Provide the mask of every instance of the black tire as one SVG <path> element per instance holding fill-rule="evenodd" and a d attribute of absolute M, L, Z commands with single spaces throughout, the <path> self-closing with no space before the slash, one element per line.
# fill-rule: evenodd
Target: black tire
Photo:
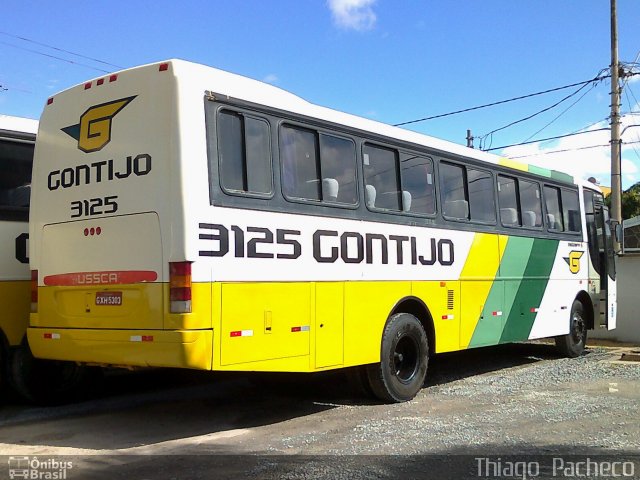
<path fill-rule="evenodd" d="M 3 397 L 6 392 L 7 386 L 6 384 L 7 372 L 6 373 L 7 366 L 6 349 L 4 345 L 2 340 L 2 336 L 0 334 L 0 397 Z"/>
<path fill-rule="evenodd" d="M 370 386 L 370 385 L 367 373 L 367 366 L 356 366 L 344 369 L 344 373 L 347 381 L 354 395 L 358 397 L 371 398 L 374 394 Z"/>
<path fill-rule="evenodd" d="M 31 403 L 45 405 L 56 405 L 85 397 L 94 385 L 100 374 L 100 369 L 95 367 L 87 367 L 78 365 L 72 362 L 53 361 L 36 359 L 32 354 L 27 344 L 23 343 L 22 345 L 11 349 L 8 356 L 7 376 L 9 384 L 18 395 L 24 400 Z"/>
<path fill-rule="evenodd" d="M 381 348 L 381 359 L 380 363 L 367 366 L 367 375 L 371 389 L 376 397 L 385 402 L 391 403 L 411 400 L 420 390 L 424 384 L 427 371 L 429 353 L 427 336 L 423 327 L 417 318 L 410 314 L 400 313 L 390 317 L 387 321 L 382 337 Z"/>
<path fill-rule="evenodd" d="M 587 341 L 587 327 L 586 316 L 583 304 L 578 300 L 574 300 L 571 310 L 570 319 L 570 329 L 569 333 L 555 338 L 556 346 L 560 353 L 565 356 L 570 358 L 574 358 L 582 355 Z"/>

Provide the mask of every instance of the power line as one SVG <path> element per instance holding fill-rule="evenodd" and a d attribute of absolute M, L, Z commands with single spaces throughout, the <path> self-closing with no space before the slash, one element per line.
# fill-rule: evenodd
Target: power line
<path fill-rule="evenodd" d="M 0 84 L 0 91 L 10 91 L 12 92 L 17 91 L 30 94 L 33 94 L 33 92 L 29 90 L 18 88 L 12 85 L 6 84 Z"/>
<path fill-rule="evenodd" d="M 483 151 L 492 151 L 499 150 L 512 147 L 540 143 L 553 140 L 561 139 L 574 136 L 602 131 L 609 131 L 609 127 L 597 128 L 599 129 L 587 130 L 581 129 L 581 131 L 578 131 L 567 134 L 556 136 L 539 139 L 512 144 L 502 146 L 498 147 L 493 147 Z M 589 125 L 585 128 L 589 128 L 602 122 L 604 120 L 600 120 Z M 628 112 L 623 115 L 640 115 L 640 112 Z M 631 126 L 637 126 L 636 124 Z"/>
<path fill-rule="evenodd" d="M 524 156 L 507 157 L 513 159 L 518 159 L 534 157 L 545 155 L 574 151 L 578 151 L 583 150 L 598 148 L 610 147 L 610 144 L 606 143 L 608 144 L 604 144 L 589 146 L 575 148 L 556 150 L 548 151 L 544 152 L 540 152 L 536 154 L 522 155 Z"/>
<path fill-rule="evenodd" d="M 9 33 L 8 32 L 0 31 L 0 34 L 31 43 L 65 53 L 89 60 L 109 66 L 117 68 L 122 70 L 123 67 L 98 59 L 91 57 L 78 53 L 67 50 L 44 43 L 20 36 Z"/>
<path fill-rule="evenodd" d="M 630 110 L 633 111 L 633 106 L 630 98 L 630 94 L 635 100 L 635 96 L 627 84 L 627 88 L 624 91 Z M 632 149 L 638 159 L 640 160 L 640 153 L 636 147 L 634 146 Z M 637 125 L 632 125 L 628 126 L 622 131 L 621 136 L 627 128 L 634 126 L 639 126 Z M 636 98 L 636 104 L 638 103 Z M 640 56 L 640 52 L 638 55 Z"/>
<path fill-rule="evenodd" d="M 607 127 L 597 129 L 584 131 L 572 133 L 551 137 L 535 140 L 497 147 L 490 148 L 483 151 L 493 151 L 511 147 L 520 146 L 537 143 L 541 143 L 547 141 L 560 139 L 574 136 L 602 131 L 607 131 L 610 129 Z"/>
<path fill-rule="evenodd" d="M 583 130 L 563 135 L 508 145 L 487 149 L 486 151 L 500 150 L 506 148 L 544 142 L 588 133 L 603 131 L 608 131 L 610 128 L 599 128 L 592 130 Z M 509 157 L 515 159 L 532 157 L 556 153 L 589 149 L 609 146 L 608 143 L 603 145 L 599 145 L 568 149 L 556 150 L 521 156 L 513 157 Z M 629 114 L 633 115 L 639 112 L 634 112 L 629 98 L 629 94 L 638 102 L 630 88 L 626 88 L 625 92 L 630 109 Z M 585 92 L 580 98 L 549 123 L 543 129 L 555 120 L 584 97 L 589 92 Z M 626 75 L 625 83 L 629 77 L 640 74 L 640 72 L 631 72 Z M 624 145 L 632 145 L 640 143 L 640 141 L 635 141 L 631 142 L 624 142 Z M 565 98 L 565 99 L 575 94 L 585 87 L 581 87 L 577 91 Z M 588 128 L 601 122 L 602 121 L 598 121 L 585 128 Z M 633 147 L 634 152 L 638 155 L 637 148 Z M 640 125 L 630 125 L 633 126 L 640 126 Z"/>
<path fill-rule="evenodd" d="M 575 106 L 579 102 L 591 91 L 587 90 L 575 101 L 561 112 L 549 122 L 533 134 L 524 140 L 529 141 L 541 132 L 554 123 L 569 110 Z M 595 84 L 592 84 L 592 90 L 595 86 Z"/>
<path fill-rule="evenodd" d="M 632 69 L 636 66 L 638 66 L 638 63 L 637 63 L 640 58 L 640 51 L 639 51 L 635 58 L 636 59 L 632 62 L 623 64 L 631 69 Z M 631 74 L 626 75 L 623 81 L 622 87 L 624 88 L 627 84 L 628 82 L 628 78 L 635 75 L 631 75 L 635 72 L 628 72 Z M 638 72 L 634 73 L 637 74 Z"/>
<path fill-rule="evenodd" d="M 627 100 L 629 94 L 631 95 L 636 103 L 636 106 L 640 106 L 640 102 L 638 102 L 638 100 L 635 96 L 629 85 L 627 84 L 625 91 L 625 92 L 627 95 Z M 632 107 L 630 102 L 629 101 L 630 109 L 631 110 L 633 111 L 633 107 Z"/>
<path fill-rule="evenodd" d="M 480 149 L 487 151 L 496 150 L 496 148 L 483 149 L 483 143 L 487 137 L 493 139 L 492 135 L 498 131 L 502 130 L 514 125 L 528 120 L 557 106 L 575 95 L 588 85 L 588 83 L 583 85 L 574 92 L 552 105 L 524 118 L 517 120 L 499 128 L 495 129 L 488 133 L 479 137 L 480 141 Z M 529 140 L 543 130 L 548 126 L 554 122 L 582 99 L 591 90 L 588 90 L 577 100 L 542 128 L 528 138 L 526 139 Z M 608 69 L 602 69 L 597 77 L 592 82 L 592 90 L 595 86 L 597 81 L 611 76 L 609 75 L 600 76 Z M 626 77 L 631 77 L 640 74 L 640 72 L 631 72 L 626 73 Z"/>
<path fill-rule="evenodd" d="M 525 117 L 514 121 L 493 130 L 484 135 L 480 136 L 481 144 L 480 148 L 484 150 L 488 152 L 488 149 L 483 149 L 482 146 L 482 142 L 487 138 L 492 137 L 493 134 L 497 132 L 505 129 L 517 124 L 531 119 L 554 108 L 577 94 L 588 85 L 595 82 L 597 78 L 589 82 L 585 83 L 581 86 L 577 90 L 566 96 L 552 105 L 536 112 Z"/>
<path fill-rule="evenodd" d="M 581 147 L 565 149 L 541 152 L 534 154 L 525 155 L 521 156 L 507 157 L 510 159 L 518 159 L 534 157 L 558 153 L 586 150 L 590 149 L 599 148 L 610 147 L 609 143 L 605 144 L 596 145 Z M 632 142 L 624 142 L 623 145 L 629 145 L 636 144 L 640 143 L 640 141 L 634 141 Z"/>
<path fill-rule="evenodd" d="M 110 73 L 109 71 L 105 70 L 78 62 L 53 55 L 19 46 L 9 43 L 0 40 L 0 44 L 6 45 L 15 48 L 50 58 L 66 62 L 72 64 L 99 71 L 105 73 Z"/>
<path fill-rule="evenodd" d="M 631 124 L 633 125 L 628 125 L 623 129 L 622 130 L 621 135 L 623 135 L 626 130 L 630 128 L 636 127 L 640 127 L 640 124 Z"/>
<path fill-rule="evenodd" d="M 594 126 L 607 121 L 609 117 L 606 117 L 602 119 L 592 123 L 584 127 L 582 127 L 572 132 L 569 133 L 573 134 L 576 134 L 585 131 Z"/>
<path fill-rule="evenodd" d="M 602 71 L 594 78 L 588 80 L 567 85 L 546 90 L 529 94 L 511 98 L 490 103 L 463 109 L 441 114 L 393 124 L 393 126 L 401 126 L 425 121 L 449 116 L 481 109 L 516 101 L 541 95 L 558 91 L 565 89 L 588 84 L 605 79 L 610 77 L 610 75 L 601 76 Z"/>
<path fill-rule="evenodd" d="M 550 137 L 517 143 L 513 144 L 505 145 L 498 147 L 492 147 L 483 151 L 493 151 L 513 147 L 545 142 L 548 141 L 566 138 L 574 136 L 579 135 L 603 131 L 609 131 L 609 127 L 604 127 L 596 129 L 590 130 L 585 130 L 606 120 L 607 119 L 603 119 L 592 123 L 587 126 L 582 128 L 578 131 L 573 132 L 566 134 Z M 640 112 L 628 112 L 623 115 L 640 115 Z"/>

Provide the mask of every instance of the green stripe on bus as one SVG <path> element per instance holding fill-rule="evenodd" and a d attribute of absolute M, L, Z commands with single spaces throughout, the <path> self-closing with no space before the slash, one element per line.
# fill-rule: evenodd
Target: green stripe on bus
<path fill-rule="evenodd" d="M 508 290 L 505 286 L 512 283 L 519 285 L 521 278 L 525 272 L 534 242 L 532 238 L 510 236 L 501 261 L 498 274 L 492 285 L 480 318 L 477 323 L 468 347 L 476 347 L 486 345 L 493 345 L 499 343 L 503 332 L 504 320 L 510 314 L 514 301 L 515 295 L 508 295 Z M 504 297 L 507 292 L 507 298 Z"/>
<path fill-rule="evenodd" d="M 515 294 L 512 299 L 509 314 L 505 319 L 505 325 L 500 338 L 500 343 L 524 340 L 528 339 L 536 317 L 535 309 L 539 307 L 548 283 L 555 259 L 559 243 L 557 240 L 535 239 L 524 272 L 522 280 L 518 282 L 505 281 L 505 292 L 513 291 Z"/>
<path fill-rule="evenodd" d="M 534 239 L 522 237 L 510 237 L 507 247 L 500 266 L 499 275 L 503 289 L 503 295 L 502 324 L 504 329 L 504 321 L 512 315 L 518 291 L 525 273 L 534 245 Z"/>
<path fill-rule="evenodd" d="M 528 165 L 528 172 L 535 174 L 556 180 L 560 181 L 565 183 L 574 184 L 574 180 L 573 176 L 560 172 L 553 170 L 551 170 L 536 166 L 532 165 Z"/>
<path fill-rule="evenodd" d="M 549 178 L 551 178 L 551 170 L 539 167 L 532 165 L 528 165 L 528 170 L 530 173 L 540 175 Z"/>
<path fill-rule="evenodd" d="M 573 176 L 560 172 L 553 170 L 551 172 L 551 178 L 560 181 L 572 184 L 574 184 L 574 180 Z"/>

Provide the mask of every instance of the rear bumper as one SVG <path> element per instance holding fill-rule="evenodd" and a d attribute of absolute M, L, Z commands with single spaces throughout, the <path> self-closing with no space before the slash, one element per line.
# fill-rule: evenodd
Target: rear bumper
<path fill-rule="evenodd" d="M 40 328 L 30 327 L 27 332 L 29 345 L 33 354 L 37 358 L 119 366 L 168 367 L 210 370 L 212 365 L 213 330 L 129 330 Z"/>

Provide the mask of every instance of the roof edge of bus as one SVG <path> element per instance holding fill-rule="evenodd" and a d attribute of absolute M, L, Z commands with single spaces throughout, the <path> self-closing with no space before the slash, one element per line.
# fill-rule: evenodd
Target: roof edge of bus
<path fill-rule="evenodd" d="M 89 78 L 79 83 L 74 84 L 66 88 L 57 91 L 53 94 L 49 96 L 54 98 L 60 94 L 77 88 L 101 79 L 107 78 L 113 75 L 119 75 L 131 70 L 136 70 L 165 63 L 184 62 L 184 61 L 176 59 L 170 59 L 168 60 L 156 61 L 140 65 L 136 65 L 129 67 L 122 68 L 118 70 L 109 71 L 97 76 Z"/>
<path fill-rule="evenodd" d="M 37 134 L 38 126 L 38 120 L 24 117 L 20 117 L 0 114 L 0 131 L 22 133 Z"/>
<path fill-rule="evenodd" d="M 159 63 L 171 63 L 176 70 L 189 71 L 200 70 L 204 72 L 211 72 L 251 83 L 265 92 L 264 98 L 274 99 L 275 95 L 267 95 L 266 92 L 277 93 L 279 98 L 285 98 L 301 111 L 293 112 L 305 114 L 353 127 L 376 132 L 380 134 L 436 149 L 442 151 L 493 164 L 508 166 L 562 182 L 566 183 L 577 184 L 580 178 L 571 173 L 539 167 L 534 164 L 522 163 L 491 153 L 467 147 L 453 142 L 363 117 L 313 103 L 286 90 L 268 83 L 239 74 L 198 63 L 179 59 L 171 59 Z"/>
<path fill-rule="evenodd" d="M 588 188 L 592 190 L 596 191 L 600 193 L 603 193 L 601 187 L 597 184 L 587 179 L 584 179 L 579 177 L 575 177 L 574 179 L 576 184 L 583 187 L 584 188 Z"/>
<path fill-rule="evenodd" d="M 474 159 L 491 164 L 503 165 L 567 183 L 577 184 L 581 179 L 573 174 L 549 169 L 527 163 L 523 163 L 491 153 L 467 147 L 463 145 L 414 131 L 312 103 L 299 96 L 277 86 L 243 75 L 212 67 L 201 63 L 175 58 L 152 62 L 123 69 L 102 75 L 83 82 L 57 93 L 53 97 L 64 91 L 70 90 L 107 76 L 124 74 L 128 71 L 169 64 L 174 72 L 189 72 L 200 71 L 204 74 L 195 78 L 207 78 L 206 73 L 213 74 L 236 80 L 240 84 L 250 84 L 256 87 L 257 93 L 253 96 L 264 98 L 286 100 L 289 105 L 295 107 L 293 113 L 306 114 L 354 128 L 358 128 L 419 145 L 425 146 L 448 153 Z M 260 99 L 255 101 L 260 104 Z"/>
<path fill-rule="evenodd" d="M 286 98 L 290 101 L 293 101 L 305 106 L 315 105 L 303 98 L 289 91 L 264 81 L 249 77 L 241 74 L 195 62 L 179 59 L 170 59 L 159 63 L 168 63 L 173 65 L 174 69 L 186 71 L 191 70 L 203 70 L 210 73 L 213 72 L 226 77 L 230 77 L 243 82 L 250 82 L 260 86 L 261 89 L 276 93 L 279 98 Z"/>

